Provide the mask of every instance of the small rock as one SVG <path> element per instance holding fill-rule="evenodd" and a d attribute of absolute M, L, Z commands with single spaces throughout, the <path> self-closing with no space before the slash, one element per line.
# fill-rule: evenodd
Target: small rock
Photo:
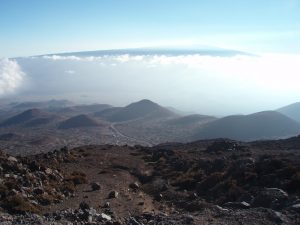
<path fill-rule="evenodd" d="M 156 197 L 156 201 L 157 200 L 159 201 L 163 199 L 163 195 L 162 194 L 158 194 Z"/>
<path fill-rule="evenodd" d="M 250 204 L 246 202 L 242 201 L 244 202 L 228 202 L 224 204 L 224 207 L 232 208 L 237 209 L 246 209 L 250 208 Z"/>
<path fill-rule="evenodd" d="M 8 161 L 13 162 L 18 162 L 18 161 L 15 157 L 11 156 L 10 155 L 7 159 Z"/>
<path fill-rule="evenodd" d="M 81 210 L 82 209 L 84 211 L 91 209 L 90 208 L 90 206 L 85 202 L 81 202 L 79 206 Z"/>
<path fill-rule="evenodd" d="M 89 214 L 93 216 L 95 216 L 97 213 L 97 211 L 93 208 L 92 207 L 89 211 Z"/>
<path fill-rule="evenodd" d="M 218 205 L 216 205 L 215 208 L 219 211 L 224 212 L 229 211 L 229 210 Z"/>
<path fill-rule="evenodd" d="M 30 162 L 28 166 L 31 171 L 36 171 L 40 170 L 40 165 L 38 165 L 38 163 L 34 161 L 32 162 Z"/>
<path fill-rule="evenodd" d="M 98 182 L 94 182 L 90 184 L 91 187 L 93 191 L 100 190 L 101 188 L 100 184 Z"/>
<path fill-rule="evenodd" d="M 44 193 L 44 190 L 41 188 L 35 188 L 34 190 L 33 188 L 33 193 L 37 195 L 40 195 Z"/>
<path fill-rule="evenodd" d="M 110 202 L 106 202 L 104 205 L 105 208 L 109 208 L 110 206 Z"/>
<path fill-rule="evenodd" d="M 37 201 L 33 200 L 32 200 L 29 202 L 33 205 L 38 206 L 39 204 Z"/>
<path fill-rule="evenodd" d="M 17 190 L 13 189 L 9 191 L 9 195 L 14 196 L 18 194 L 19 192 Z"/>
<path fill-rule="evenodd" d="M 300 202 L 299 204 L 295 204 L 291 206 L 291 209 L 296 211 L 300 213 Z"/>
<path fill-rule="evenodd" d="M 119 193 L 116 191 L 112 191 L 110 192 L 108 197 L 111 198 L 118 198 Z"/>
<path fill-rule="evenodd" d="M 273 220 L 277 223 L 282 223 L 287 222 L 287 221 L 284 215 L 281 213 L 277 211 L 273 211 L 272 216 Z"/>
<path fill-rule="evenodd" d="M 45 172 L 47 175 L 51 175 L 52 173 L 52 169 L 48 168 L 45 170 Z"/>
<path fill-rule="evenodd" d="M 128 223 L 128 225 L 141 225 L 141 223 L 140 223 L 133 217 L 131 217 Z"/>
<path fill-rule="evenodd" d="M 133 182 L 135 183 L 132 183 L 128 186 L 132 189 L 135 190 L 139 189 L 140 186 L 139 186 L 138 182 Z"/>
<path fill-rule="evenodd" d="M 282 189 L 276 188 L 266 188 L 266 190 L 275 194 L 276 194 L 281 197 L 288 197 L 288 194 L 284 191 Z"/>
<path fill-rule="evenodd" d="M 288 198 L 288 194 L 284 191 L 278 188 L 266 188 L 260 192 L 254 199 L 253 204 L 254 207 L 262 207 L 275 209 L 279 209 L 285 206 L 285 204 Z"/>
<path fill-rule="evenodd" d="M 108 215 L 104 213 L 101 213 L 101 217 L 106 220 L 111 221 L 111 216 Z"/>

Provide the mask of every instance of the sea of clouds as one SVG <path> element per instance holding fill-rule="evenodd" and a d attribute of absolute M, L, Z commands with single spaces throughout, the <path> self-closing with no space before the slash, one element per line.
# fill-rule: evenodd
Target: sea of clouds
<path fill-rule="evenodd" d="M 55 55 L 35 57 L 20 58 L 16 60 L 3 59 L 0 63 L 0 96 L 11 94 L 24 86 L 21 93 L 17 92 L 19 96 L 31 98 L 68 98 L 72 100 L 108 103 L 118 105 L 122 105 L 145 98 L 167 105 L 174 106 L 183 110 L 211 114 L 247 113 L 267 109 L 272 109 L 291 102 L 299 101 L 300 97 L 299 85 L 300 81 L 300 55 L 268 54 L 258 56 L 248 55 L 238 55 L 225 57 L 208 55 L 137 55 L 121 54 L 123 55 L 91 56 L 83 57 L 75 55 L 71 56 Z M 26 72 L 26 83 L 24 78 Z"/>

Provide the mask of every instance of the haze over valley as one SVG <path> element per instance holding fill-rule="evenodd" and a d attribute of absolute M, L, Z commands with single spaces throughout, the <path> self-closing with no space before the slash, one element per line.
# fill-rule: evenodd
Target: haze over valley
<path fill-rule="evenodd" d="M 11 153 L 25 155 L 48 151 L 65 147 L 76 147 L 88 144 L 144 145 L 149 146 L 170 142 L 189 142 L 198 140 L 218 138 L 226 138 L 243 141 L 265 140 L 286 138 L 300 134 L 300 121 L 292 117 L 300 110 L 299 103 L 284 107 L 275 111 L 264 111 L 246 115 L 235 115 L 222 117 L 200 114 L 183 114 L 172 108 L 162 106 L 152 101 L 144 99 L 130 104 L 124 107 L 117 107 L 106 104 L 79 105 L 67 100 L 55 100 L 35 102 L 28 102 L 4 104 L 0 113 L 0 146 L 6 149 Z"/>

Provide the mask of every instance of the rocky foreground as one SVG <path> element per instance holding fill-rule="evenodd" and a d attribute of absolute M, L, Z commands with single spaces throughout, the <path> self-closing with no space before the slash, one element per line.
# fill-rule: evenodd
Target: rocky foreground
<path fill-rule="evenodd" d="M 99 146 L 85 146 L 69 150 L 65 148 L 48 153 L 24 157 L 7 155 L 4 151 L 0 152 L 0 224 L 130 224 L 134 225 L 147 224 L 300 224 L 300 136 L 286 140 L 246 143 L 222 139 L 196 142 L 188 144 L 169 144 L 152 147 L 134 146 L 136 147 L 107 145 Z"/>

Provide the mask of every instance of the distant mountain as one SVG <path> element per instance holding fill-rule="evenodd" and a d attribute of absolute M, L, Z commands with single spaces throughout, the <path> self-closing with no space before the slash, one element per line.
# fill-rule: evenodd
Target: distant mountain
<path fill-rule="evenodd" d="M 181 126 L 194 125 L 201 124 L 213 121 L 214 120 L 216 120 L 216 118 L 212 116 L 203 115 L 197 114 L 193 114 L 191 115 L 185 116 L 177 118 L 172 119 L 167 121 L 166 123 L 170 125 Z"/>
<path fill-rule="evenodd" d="M 109 55 L 111 56 L 128 54 L 129 55 L 167 55 L 171 56 L 186 55 L 192 55 L 196 54 L 199 55 L 203 55 L 220 56 L 227 57 L 237 55 L 250 55 L 249 53 L 228 49 L 217 48 L 213 47 L 199 47 L 201 48 L 195 47 L 197 48 L 140 48 L 124 49 L 102 50 L 94 51 L 72 52 L 67 53 L 49 54 L 44 56 L 48 56 L 56 55 L 63 56 L 71 56 L 86 57 L 95 56 L 93 57 Z"/>
<path fill-rule="evenodd" d="M 105 104 L 92 104 L 90 105 L 80 105 L 72 107 L 75 111 L 79 111 L 84 112 L 92 113 L 104 110 L 112 107 L 111 105 Z"/>
<path fill-rule="evenodd" d="M 24 110 L 34 108 L 61 108 L 70 106 L 74 105 L 74 103 L 70 101 L 66 100 L 50 100 L 48 101 L 39 101 L 33 102 L 35 101 L 29 102 L 15 103 L 12 107 L 15 109 L 19 109 Z"/>
<path fill-rule="evenodd" d="M 34 119 L 41 118 L 47 116 L 47 113 L 41 110 L 37 109 L 29 109 L 15 116 L 11 117 L 7 119 L 3 122 L 0 125 L 1 126 L 9 126 L 22 124 L 30 121 Z"/>
<path fill-rule="evenodd" d="M 172 112 L 176 113 L 175 114 L 183 116 L 191 114 L 192 113 L 182 111 L 177 109 L 173 107 L 165 107 Z"/>
<path fill-rule="evenodd" d="M 299 122 L 300 122 L 300 102 L 297 102 L 281 108 L 277 110 L 279 112 Z"/>
<path fill-rule="evenodd" d="M 58 117 L 55 116 L 47 116 L 49 117 L 45 117 L 37 118 L 33 119 L 24 124 L 25 127 L 33 127 L 45 125 L 50 123 L 56 118 Z"/>
<path fill-rule="evenodd" d="M 120 111 L 123 107 L 114 107 L 106 109 L 105 109 L 101 111 L 97 112 L 94 113 L 94 116 L 103 118 L 105 119 L 109 119 L 111 116 Z"/>
<path fill-rule="evenodd" d="M 165 118 L 176 115 L 176 114 L 165 108 L 149 100 L 141 100 L 141 101 L 133 103 L 125 107 L 121 107 L 108 109 L 102 112 L 96 113 L 96 115 L 106 119 L 112 122 L 119 122 L 133 120 L 141 118 L 150 119 L 156 119 Z"/>
<path fill-rule="evenodd" d="M 97 121 L 87 115 L 81 114 L 82 115 L 75 116 L 68 119 L 60 123 L 58 127 L 60 129 L 80 128 L 83 127 L 95 127 L 100 125 Z"/>
<path fill-rule="evenodd" d="M 49 111 L 57 113 L 68 114 L 88 114 L 97 112 L 102 111 L 106 109 L 112 108 L 112 106 L 107 104 L 91 104 L 89 105 L 77 105 L 68 107 L 60 108 L 51 108 Z"/>
<path fill-rule="evenodd" d="M 246 140 L 273 139 L 295 135 L 300 134 L 300 123 L 278 112 L 274 111 L 265 111 L 247 115 L 242 115 L 230 116 L 222 118 L 207 124 L 197 130 L 194 136 L 194 139 L 228 138 L 238 140 Z"/>

